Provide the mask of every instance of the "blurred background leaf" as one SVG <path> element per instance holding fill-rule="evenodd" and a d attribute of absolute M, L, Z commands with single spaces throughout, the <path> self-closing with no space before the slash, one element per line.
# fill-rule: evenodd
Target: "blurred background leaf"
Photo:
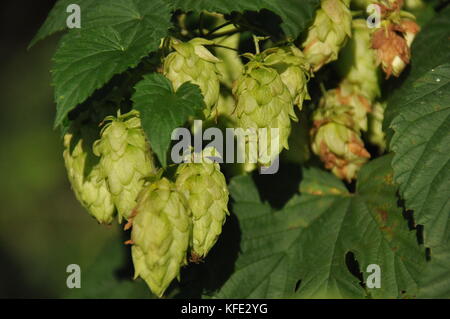
<path fill-rule="evenodd" d="M 82 271 L 92 263 L 100 252 L 104 243 L 117 240 L 119 232 L 119 226 L 101 227 L 90 217 L 78 203 L 70 189 L 62 159 L 62 148 L 59 131 L 53 131 L 52 126 L 55 109 L 50 79 L 51 58 L 56 48 L 59 36 L 54 36 L 38 44 L 29 51 L 25 49 L 44 20 L 55 1 L 51 0 L 29 1 L 3 1 L 0 13 L 0 28 L 2 43 L 0 49 L 0 144 L 1 148 L 0 167 L 1 172 L 0 193 L 1 210 L 0 217 L 0 298 L 9 297 L 57 298 L 67 295 L 70 291 L 66 286 L 66 266 L 73 263 L 80 265 Z"/>

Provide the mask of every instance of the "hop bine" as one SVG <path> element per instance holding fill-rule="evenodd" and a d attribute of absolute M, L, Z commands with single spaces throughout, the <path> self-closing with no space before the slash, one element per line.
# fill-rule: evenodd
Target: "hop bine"
<path fill-rule="evenodd" d="M 227 205 L 229 193 L 224 175 L 221 173 L 219 164 L 213 161 L 209 156 L 213 157 L 217 155 L 216 149 L 205 149 L 202 153 L 189 156 L 188 162 L 179 165 L 176 172 L 176 185 L 178 190 L 184 194 L 188 201 L 192 214 L 193 221 L 192 250 L 192 261 L 205 257 L 216 242 L 222 231 L 222 226 L 228 213 Z M 199 156 L 199 160 L 195 162 L 195 155 Z"/>
<path fill-rule="evenodd" d="M 306 39 L 302 45 L 303 51 L 314 72 L 316 72 L 324 65 L 337 59 L 339 50 L 345 45 L 347 39 L 351 34 L 351 13 L 349 9 L 349 0 L 322 0 L 320 9 L 316 13 L 313 23 L 308 30 Z"/>
<path fill-rule="evenodd" d="M 155 168 L 150 147 L 141 128 L 141 124 L 138 111 L 131 111 L 129 113 L 115 117 L 110 115 L 104 119 L 108 122 L 103 128 L 101 132 L 101 138 L 94 143 L 94 153 L 100 157 L 100 164 L 102 177 L 106 179 L 108 187 L 112 195 L 113 201 L 117 209 L 119 216 L 119 223 L 123 218 L 128 219 L 132 211 L 136 204 L 136 199 L 139 193 L 142 189 L 146 178 L 151 176 L 155 172 Z"/>
<path fill-rule="evenodd" d="M 63 156 L 69 180 L 77 199 L 98 222 L 104 224 L 108 224 L 112 222 L 115 212 L 111 194 L 108 189 L 106 181 L 102 176 L 99 161 L 92 152 L 92 145 L 98 133 L 97 130 L 86 125 L 81 127 L 75 124 L 69 130 L 64 137 L 64 149 Z"/>
<path fill-rule="evenodd" d="M 206 106 L 204 113 L 207 118 L 218 102 L 219 94 L 219 76 L 217 64 L 221 61 L 213 55 L 204 45 L 209 45 L 214 43 L 205 39 L 195 38 L 186 43 L 176 40 L 172 40 L 172 46 L 175 50 L 165 58 L 163 66 L 163 72 L 166 77 L 171 80 L 175 90 L 179 88 L 184 83 L 189 81 L 199 86 L 202 92 Z"/>
<path fill-rule="evenodd" d="M 142 277 L 155 295 L 161 297 L 174 278 L 179 277 L 181 267 L 187 263 L 186 256 L 191 234 L 191 224 L 190 211 L 185 198 L 168 179 L 163 178 L 145 187 L 140 195 L 134 213 L 131 236 L 132 250 L 132 257 L 135 270 L 135 278 Z"/>

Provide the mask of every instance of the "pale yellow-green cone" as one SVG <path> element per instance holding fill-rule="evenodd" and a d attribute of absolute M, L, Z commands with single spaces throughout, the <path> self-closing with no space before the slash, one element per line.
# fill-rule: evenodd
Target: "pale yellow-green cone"
<path fill-rule="evenodd" d="M 206 107 L 204 111 L 206 117 L 208 117 L 212 110 L 216 105 L 219 97 L 220 85 L 217 64 L 221 61 L 213 55 L 204 45 L 213 44 L 213 42 L 205 39 L 195 38 L 187 42 L 183 42 L 176 40 L 172 40 L 172 46 L 175 51 L 169 54 L 165 59 L 163 65 L 163 72 L 166 77 L 171 80 L 175 91 L 184 83 L 188 81 L 199 86 L 203 95 Z"/>
<path fill-rule="evenodd" d="M 352 21 L 352 36 L 342 50 L 340 56 L 337 66 L 340 74 L 344 78 L 344 82 L 351 86 L 357 91 L 364 95 L 371 101 L 380 96 L 380 69 L 377 67 L 375 51 L 371 48 L 371 32 L 367 25 L 366 21 L 362 19 L 356 19 Z"/>
<path fill-rule="evenodd" d="M 139 277 L 143 278 L 154 294 L 161 297 L 174 278 L 179 277 L 180 268 L 187 263 L 186 257 L 191 234 L 191 220 L 189 208 L 185 198 L 168 179 L 163 178 L 146 186 L 139 196 L 138 203 L 135 209 L 132 225 L 131 239 L 132 247 L 132 257 L 135 270 L 135 278 Z"/>
<path fill-rule="evenodd" d="M 314 72 L 318 71 L 322 66 L 337 59 L 339 51 L 345 44 L 347 39 L 351 34 L 351 21 L 352 19 L 348 0 L 321 0 L 321 8 L 317 10 L 313 24 L 309 27 L 306 39 L 302 45 L 303 51 L 307 60 L 311 65 Z"/>
<path fill-rule="evenodd" d="M 245 65 L 244 71 L 240 78 L 234 83 L 233 92 L 236 102 L 236 107 L 237 127 L 253 132 L 246 140 L 246 147 L 259 144 L 257 151 L 247 151 L 248 158 L 247 162 L 251 163 L 256 161 L 264 165 L 268 164 L 280 153 L 283 148 L 288 148 L 288 139 L 291 129 L 291 120 L 297 120 L 294 110 L 294 105 L 289 90 L 283 82 L 278 72 L 274 69 L 265 65 L 260 60 L 262 56 L 258 55 L 252 57 L 250 62 Z M 278 129 L 278 134 L 276 130 L 272 131 L 271 128 Z M 264 131 L 258 129 L 266 129 L 265 136 Z"/>
<path fill-rule="evenodd" d="M 355 178 L 357 173 L 361 167 L 371 156 L 364 147 L 364 145 L 358 133 L 341 124 L 333 122 L 329 122 L 313 129 L 312 140 L 313 138 L 312 148 L 313 152 L 320 157 L 321 161 L 324 162 L 325 168 L 331 170 L 338 178 L 350 181 Z"/>
<path fill-rule="evenodd" d="M 113 220 L 115 211 L 111 195 L 109 191 L 105 180 L 101 175 L 99 161 L 92 152 L 92 145 L 96 137 L 97 130 L 93 129 L 88 126 L 84 126 L 77 129 L 72 128 L 64 135 L 64 149 L 63 156 L 69 180 L 76 197 L 85 209 L 86 208 L 90 215 L 96 218 L 99 223 L 106 224 L 110 224 Z"/>
<path fill-rule="evenodd" d="M 192 260 L 205 257 L 218 239 L 222 231 L 222 225 L 224 224 L 228 211 L 227 207 L 228 203 L 229 194 L 225 178 L 220 169 L 219 164 L 212 161 L 205 156 L 214 156 L 214 152 L 205 151 L 198 155 L 204 157 L 199 163 L 194 162 L 193 157 L 189 162 L 180 164 L 177 169 L 176 174 L 176 185 L 178 190 L 184 194 L 187 199 L 190 208 L 192 212 L 193 225 L 192 244 Z"/>
<path fill-rule="evenodd" d="M 231 88 L 234 81 L 239 77 L 242 72 L 243 68 L 243 64 L 237 50 L 239 45 L 240 35 L 241 34 L 237 33 L 229 36 L 220 37 L 214 40 L 216 44 L 227 47 L 232 48 L 232 49 L 217 47 L 215 49 L 216 56 L 220 59 L 221 62 L 217 63 L 217 67 L 220 74 L 220 80 L 226 87 Z M 236 27 L 232 25 L 227 25 L 216 32 L 227 32 L 232 31 L 236 29 Z M 231 50 L 233 49 L 237 51 Z"/>
<path fill-rule="evenodd" d="M 102 175 L 107 181 L 108 186 L 119 215 L 119 223 L 123 218 L 128 219 L 132 211 L 136 204 L 136 199 L 143 187 L 146 178 L 155 173 L 155 168 L 150 147 L 147 141 L 141 126 L 141 122 L 137 111 L 132 111 L 128 113 L 117 117 L 109 116 L 104 119 L 108 122 L 103 128 L 101 132 L 101 138 L 94 143 L 94 153 L 100 157 L 100 162 Z"/>
<path fill-rule="evenodd" d="M 384 113 L 386 106 L 386 102 L 377 102 L 373 104 L 372 112 L 368 116 L 368 138 L 371 143 L 378 146 L 380 153 L 383 153 L 386 147 L 385 135 L 382 129 L 382 125 L 384 117 Z"/>
<path fill-rule="evenodd" d="M 301 50 L 291 44 L 290 46 L 269 49 L 263 52 L 265 56 L 264 63 L 276 69 L 280 75 L 282 81 L 289 90 L 295 104 L 301 109 L 304 101 L 310 99 L 308 92 L 307 85 L 310 75 L 310 66 Z"/>

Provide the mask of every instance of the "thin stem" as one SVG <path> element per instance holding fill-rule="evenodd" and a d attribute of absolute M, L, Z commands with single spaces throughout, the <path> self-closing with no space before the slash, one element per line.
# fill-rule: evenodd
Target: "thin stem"
<path fill-rule="evenodd" d="M 238 52 L 238 50 L 234 48 L 227 46 L 217 44 L 214 44 L 210 45 L 210 46 L 222 48 L 232 50 Z"/>
<path fill-rule="evenodd" d="M 206 36 L 207 39 L 212 39 L 221 37 L 226 36 L 232 35 L 238 33 L 242 31 L 241 29 L 235 29 L 237 30 L 232 30 L 224 32 L 214 34 L 210 36 L 209 34 L 207 35 Z"/>
<path fill-rule="evenodd" d="M 209 36 L 216 32 L 217 31 L 228 25 L 233 24 L 233 22 L 229 21 L 226 22 L 214 28 L 208 32 L 207 36 Z"/>
<path fill-rule="evenodd" d="M 253 40 L 255 48 L 255 50 L 256 54 L 260 54 L 259 42 L 259 38 L 257 36 L 253 35 Z"/>

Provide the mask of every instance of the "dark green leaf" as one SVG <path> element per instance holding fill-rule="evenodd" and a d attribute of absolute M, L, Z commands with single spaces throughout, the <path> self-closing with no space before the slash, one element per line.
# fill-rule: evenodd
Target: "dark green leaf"
<path fill-rule="evenodd" d="M 394 178 L 400 186 L 400 192 L 406 203 L 406 207 L 413 210 L 416 223 L 424 225 L 425 244 L 430 247 L 448 241 L 450 233 L 450 133 L 450 64 L 445 64 L 430 71 L 407 87 L 403 99 L 398 99 L 396 106 L 398 113 L 397 117 L 393 120 L 391 126 L 395 133 L 391 142 L 391 148 L 396 153 L 392 163 L 395 174 Z"/>
<path fill-rule="evenodd" d="M 280 212 L 273 212 L 268 205 L 253 197 L 244 201 L 241 194 L 256 192 L 248 177 L 240 177 L 232 182 L 231 193 L 235 200 L 233 210 L 238 218 L 242 233 L 241 252 L 235 264 L 235 271 L 215 296 L 221 298 L 272 298 L 289 297 L 312 298 L 340 298 L 344 297 L 363 298 L 368 294 L 374 297 L 400 297 L 402 291 L 406 291 L 406 296 L 416 294 L 418 278 L 425 259 L 423 251 L 417 243 L 414 232 L 409 230 L 406 221 L 397 205 L 396 190 L 389 165 L 393 157 L 387 156 L 371 162 L 364 167 L 360 175 L 356 194 L 347 193 L 344 186 L 325 173 L 312 169 L 306 171 L 302 188 L 307 192 L 293 198 Z M 348 252 L 353 252 L 360 267 L 364 282 L 370 273 L 365 272 L 369 264 L 378 264 L 381 268 L 381 288 L 365 289 L 359 284 L 359 279 L 350 272 L 346 264 L 346 257 Z M 330 183 L 335 184 L 335 192 L 321 186 Z"/>
<path fill-rule="evenodd" d="M 162 165 L 165 166 L 167 162 L 167 151 L 171 141 L 171 135 L 173 130 L 183 125 L 189 117 L 199 115 L 204 107 L 204 103 L 200 88 L 196 85 L 186 82 L 175 92 L 170 81 L 162 75 L 154 73 L 146 76 L 135 87 L 136 91 L 132 98 L 134 104 L 134 108 L 140 111 L 143 129 L 146 133 L 152 148 L 158 157 Z"/>
<path fill-rule="evenodd" d="M 252 0 L 240 1 L 218 0 L 169 0 L 174 9 L 181 9 L 185 11 L 195 11 L 200 12 L 203 10 L 222 13 L 226 14 L 234 11 L 238 12 L 251 11 L 259 11 L 262 9 L 267 9 L 278 15 L 282 20 L 282 28 L 286 35 L 290 37 L 295 38 L 304 30 L 314 17 L 315 10 L 320 4 L 320 0 Z"/>

